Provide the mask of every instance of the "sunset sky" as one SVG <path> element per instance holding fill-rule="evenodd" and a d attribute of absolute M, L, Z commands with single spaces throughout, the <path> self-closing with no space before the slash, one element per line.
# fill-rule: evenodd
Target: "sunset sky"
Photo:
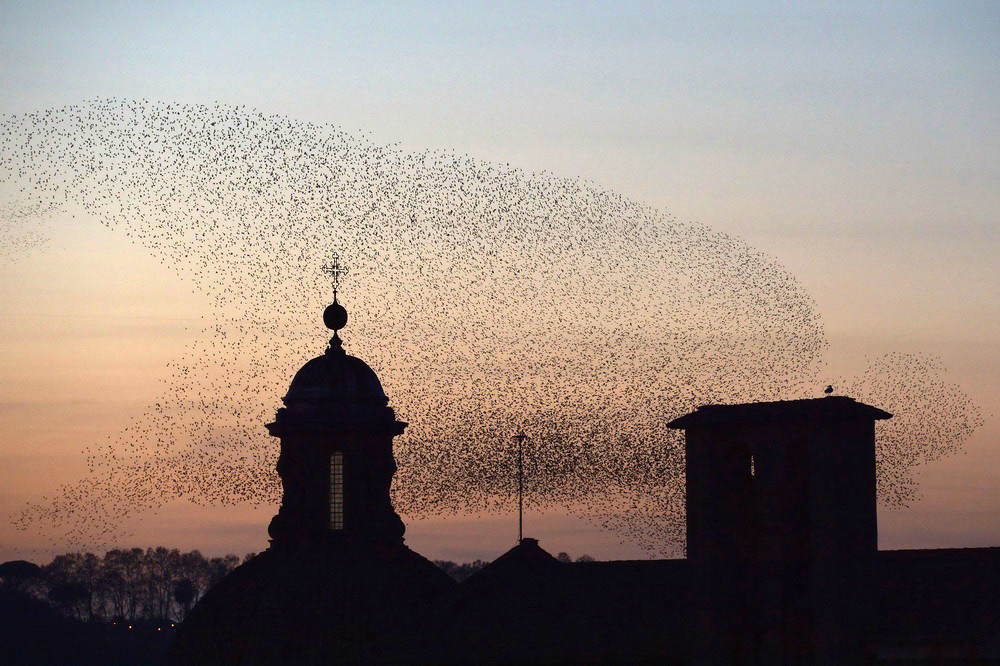
<path fill-rule="evenodd" d="M 912 352 L 936 355 L 982 411 L 985 422 L 958 455 L 926 465 L 918 472 L 922 497 L 906 509 L 879 512 L 882 548 L 1000 545 L 1000 13 L 996 2 L 882 3 L 733 3 L 433 2 L 394 3 L 32 2 L 0 4 L 0 114 L 18 114 L 104 97 L 243 106 L 316 123 L 332 123 L 379 144 L 398 144 L 406 150 L 447 149 L 496 163 L 585 180 L 688 220 L 737 236 L 785 266 L 815 300 L 829 337 L 831 376 L 858 371 L 867 355 Z M 211 312 L 207 299 L 123 235 L 62 212 L 48 221 L 57 236 L 45 249 L 3 256 L 0 274 L 0 559 L 44 560 L 62 549 L 41 533 L 13 531 L 8 517 L 84 474 L 83 446 L 115 434 L 159 395 L 169 364 L 194 340 L 200 318 Z M 273 507 L 198 507 L 180 502 L 136 524 L 132 545 L 165 545 L 214 554 L 262 550 Z M 492 559 L 514 543 L 514 517 L 427 519 L 408 525 L 407 544 L 431 559 Z M 525 531 L 548 549 L 605 558 L 642 557 L 642 551 L 573 517 L 528 515 Z"/>

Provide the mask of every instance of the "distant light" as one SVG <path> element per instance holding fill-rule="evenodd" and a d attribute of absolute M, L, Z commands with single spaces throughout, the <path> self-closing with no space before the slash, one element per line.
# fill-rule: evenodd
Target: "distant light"
<path fill-rule="evenodd" d="M 161 631 L 162 629 L 163 628 L 157 627 L 157 631 Z"/>
<path fill-rule="evenodd" d="M 130 625 L 129 624 L 128 629 L 132 629 L 132 625 Z"/>

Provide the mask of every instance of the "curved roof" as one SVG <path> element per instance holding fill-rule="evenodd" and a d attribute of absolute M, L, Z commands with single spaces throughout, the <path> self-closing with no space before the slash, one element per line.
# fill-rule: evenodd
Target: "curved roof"
<path fill-rule="evenodd" d="M 338 349 L 332 349 L 325 354 L 308 361 L 295 375 L 283 400 L 286 405 L 294 403 L 328 403 L 363 402 L 385 405 L 388 401 L 377 375 L 365 362 Z"/>

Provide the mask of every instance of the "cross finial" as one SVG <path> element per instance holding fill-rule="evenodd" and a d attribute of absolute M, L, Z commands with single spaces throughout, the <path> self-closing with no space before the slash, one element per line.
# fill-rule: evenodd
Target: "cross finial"
<path fill-rule="evenodd" d="M 333 283 L 333 290 L 335 303 L 341 278 L 349 273 L 349 268 L 341 264 L 339 254 L 334 251 L 330 264 L 321 266 L 323 271 L 331 275 Z"/>

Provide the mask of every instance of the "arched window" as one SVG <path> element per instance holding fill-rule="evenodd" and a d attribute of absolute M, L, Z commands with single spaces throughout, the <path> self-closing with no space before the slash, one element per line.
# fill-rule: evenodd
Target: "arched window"
<path fill-rule="evenodd" d="M 341 530 L 344 526 L 343 503 L 343 456 L 341 452 L 333 452 L 330 459 L 330 530 Z"/>

